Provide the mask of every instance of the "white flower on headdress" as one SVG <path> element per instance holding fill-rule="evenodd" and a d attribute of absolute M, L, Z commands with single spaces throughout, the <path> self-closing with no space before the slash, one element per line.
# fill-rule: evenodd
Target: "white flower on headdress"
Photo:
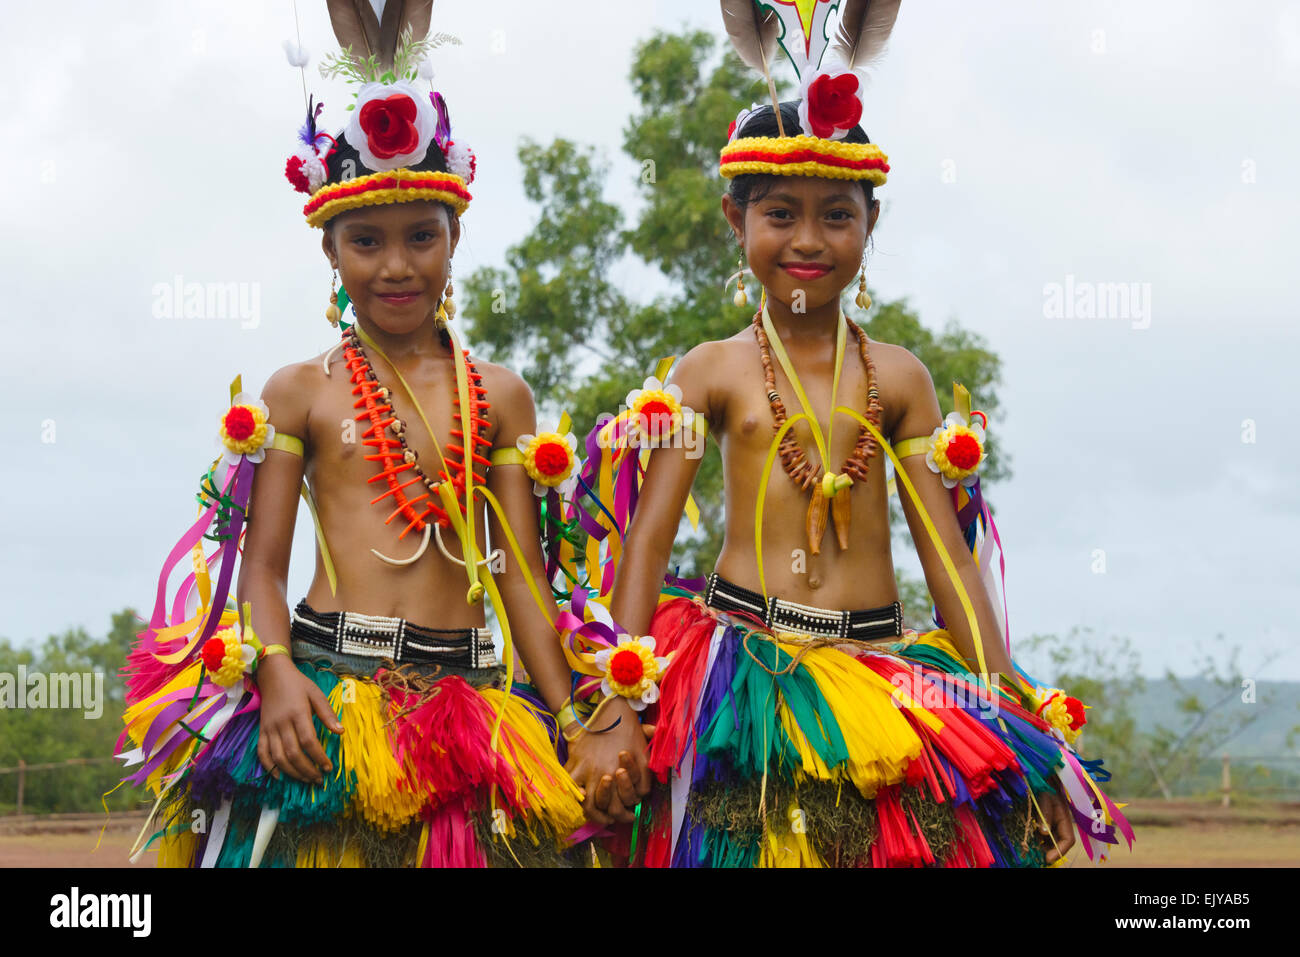
<path fill-rule="evenodd" d="M 424 160 L 438 124 L 437 112 L 427 95 L 420 95 L 411 83 L 399 81 L 391 84 L 369 83 L 362 87 L 344 133 L 348 144 L 356 149 L 363 164 L 370 170 L 382 171 L 415 166 Z"/>
<path fill-rule="evenodd" d="M 452 141 L 448 145 L 446 156 L 448 171 L 460 177 L 467 185 L 473 182 L 476 170 L 476 156 L 468 146 L 456 141 Z"/>

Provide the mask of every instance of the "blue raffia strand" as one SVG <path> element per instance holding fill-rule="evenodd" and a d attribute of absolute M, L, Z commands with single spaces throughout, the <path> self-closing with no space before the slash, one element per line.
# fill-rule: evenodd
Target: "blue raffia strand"
<path fill-rule="evenodd" d="M 574 709 L 574 717 L 584 731 L 593 734 L 604 734 L 618 727 L 623 718 L 617 718 L 613 724 L 606 728 L 598 731 L 591 729 L 577 713 L 576 688 L 581 678 L 586 677 L 577 672 L 571 672 L 571 689 L 569 699 L 570 706 Z"/>
<path fill-rule="evenodd" d="M 618 529 L 618 524 L 615 518 L 601 501 L 594 491 L 579 474 L 577 477 L 578 484 L 583 488 L 584 492 L 600 509 L 610 520 L 616 532 Z"/>
<path fill-rule="evenodd" d="M 1085 769 L 1093 780 L 1098 783 L 1105 783 L 1110 781 L 1111 777 L 1111 773 L 1103 767 L 1103 759 L 1085 760 L 1075 757 Z"/>

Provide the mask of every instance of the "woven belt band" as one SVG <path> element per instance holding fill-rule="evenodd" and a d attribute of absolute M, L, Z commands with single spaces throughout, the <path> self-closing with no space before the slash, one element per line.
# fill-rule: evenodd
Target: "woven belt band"
<path fill-rule="evenodd" d="M 744 588 L 722 578 L 714 572 L 709 579 L 704 601 L 711 607 L 724 611 L 749 613 L 761 619 L 769 629 L 811 634 L 819 636 L 871 640 L 902 637 L 902 605 L 896 601 L 880 608 L 852 611 L 840 611 L 816 608 L 772 597 L 765 601 L 762 595 Z"/>
<path fill-rule="evenodd" d="M 291 639 L 304 641 L 335 653 L 375 659 L 390 659 L 396 663 L 432 664 L 475 669 L 496 667 L 498 663 L 490 630 L 486 628 L 451 629 L 435 629 L 418 626 L 403 619 L 344 612 L 318 613 L 302 600 L 291 615 Z"/>

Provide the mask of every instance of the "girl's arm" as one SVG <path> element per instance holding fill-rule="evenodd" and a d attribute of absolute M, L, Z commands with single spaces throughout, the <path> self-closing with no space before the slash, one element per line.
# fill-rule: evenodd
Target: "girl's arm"
<path fill-rule="evenodd" d="M 953 563 L 968 595 L 978 624 L 985 662 L 990 673 L 1014 674 L 992 606 L 976 565 L 962 535 L 952 503 L 951 490 L 945 488 L 939 475 L 929 469 L 924 456 L 914 455 L 901 459 L 903 468 L 915 488 Z M 973 672 L 979 668 L 972 632 L 956 590 L 943 562 L 900 479 L 897 484 L 900 501 L 922 564 L 927 585 L 955 644 Z M 902 386 L 905 406 L 903 415 L 896 426 L 894 440 L 928 435 L 942 424 L 942 414 L 929 371 L 915 356 L 903 349 Z"/>
<path fill-rule="evenodd" d="M 494 511 L 490 510 L 489 525 L 492 548 L 505 548 L 504 571 L 497 579 L 515 642 L 529 676 L 553 714 L 569 701 L 572 674 L 561 650 L 554 624 L 558 611 L 550 590 L 540 547 L 533 481 L 521 466 L 498 466 L 488 471 L 488 489 L 497 498 L 525 557 L 526 567 L 520 567 Z M 636 713 L 622 699 L 607 706 L 600 716 L 602 724 L 618 722 L 612 731 L 601 734 L 582 733 L 570 743 L 567 770 L 585 793 L 584 808 L 590 820 L 602 824 L 633 820 L 632 810 L 652 785 L 644 754 L 645 739 Z M 520 434 L 536 433 L 536 416 L 530 389 L 516 374 L 504 371 L 494 390 L 498 422 L 495 447 L 513 447 Z M 543 613 L 528 583 L 530 575 L 542 599 Z M 567 730 L 574 732 L 581 727 L 574 722 Z"/>
<path fill-rule="evenodd" d="M 690 491 L 703 459 L 703 443 L 683 443 L 651 451 L 637 506 L 623 543 L 623 555 L 615 576 L 611 609 L 614 620 L 634 635 L 646 635 L 658 601 L 661 588 Z M 682 404 L 705 418 L 715 435 L 721 425 L 718 414 L 711 408 L 708 386 L 710 369 L 718 369 L 720 343 L 704 343 L 687 353 L 674 369 L 671 379 L 682 391 Z"/>
<path fill-rule="evenodd" d="M 970 601 L 978 624 L 986 664 L 990 672 L 1014 676 L 1014 670 L 979 571 L 960 531 L 949 489 L 945 488 L 939 475 L 930 470 L 923 455 L 915 455 L 900 459 L 956 568 Z M 923 566 L 927 585 L 958 650 L 962 653 L 972 671 L 979 668 L 972 633 L 952 580 L 900 480 L 898 489 L 902 507 Z M 895 440 L 930 435 L 943 421 L 930 373 L 914 355 L 904 350 L 903 372 L 905 411 L 895 430 Z M 1039 792 L 1037 800 L 1051 833 L 1052 844 L 1046 849 L 1046 862 L 1051 864 L 1063 857 L 1075 843 L 1073 821 L 1066 800 L 1056 791 Z"/>
<path fill-rule="evenodd" d="M 256 468 L 237 589 L 239 602 L 251 602 L 253 629 L 263 644 L 290 647 L 290 627 L 286 588 L 291 547 L 305 459 L 288 451 L 271 449 Z M 257 755 L 264 769 L 276 775 L 282 770 L 298 780 L 323 783 L 322 773 L 333 769 L 319 742 L 311 721 L 313 712 L 329 729 L 341 734 L 342 728 L 321 689 L 299 672 L 289 655 L 269 655 L 260 660 L 255 678 L 262 697 Z M 306 439 L 309 386 L 303 380 L 303 368 L 289 366 L 273 374 L 261 395 L 277 433 Z"/>

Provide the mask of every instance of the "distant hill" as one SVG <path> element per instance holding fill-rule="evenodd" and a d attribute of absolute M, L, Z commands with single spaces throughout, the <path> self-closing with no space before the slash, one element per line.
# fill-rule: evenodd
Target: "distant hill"
<path fill-rule="evenodd" d="M 1288 735 L 1300 725 L 1300 682 L 1261 682 L 1255 686 L 1255 703 L 1242 703 L 1240 693 L 1222 707 L 1225 714 L 1254 714 L 1258 717 L 1223 747 L 1228 754 L 1256 757 L 1300 757 L 1300 730 L 1292 735 L 1292 744 L 1287 744 Z M 1139 730 L 1150 732 L 1159 724 L 1175 730 L 1187 727 L 1188 717 L 1178 709 L 1178 695 L 1169 680 L 1147 680 L 1145 691 L 1134 698 L 1133 711 Z M 1198 695 L 1204 704 L 1220 699 L 1224 693 L 1205 679 L 1185 679 L 1184 692 Z"/>

